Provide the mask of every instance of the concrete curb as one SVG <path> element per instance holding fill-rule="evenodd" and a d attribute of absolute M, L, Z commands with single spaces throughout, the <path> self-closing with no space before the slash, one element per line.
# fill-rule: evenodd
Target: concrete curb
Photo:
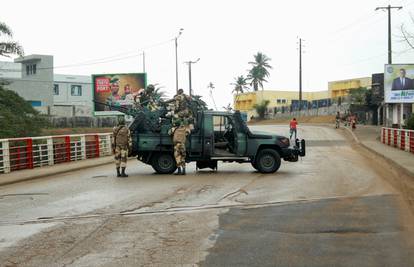
<path fill-rule="evenodd" d="M 364 144 L 364 143 L 360 141 L 356 135 L 347 127 L 342 127 L 344 128 L 352 135 L 356 143 L 370 152 L 386 160 L 392 165 L 396 168 L 399 169 L 407 175 L 410 176 L 414 176 L 414 172 L 411 171 L 406 168 L 402 165 L 392 159 L 377 151 Z"/>
<path fill-rule="evenodd" d="M 107 156 L 102 158 L 90 159 L 66 163 L 57 164 L 57 165 L 41 167 L 33 169 L 27 170 L 22 170 L 9 173 L 5 174 L 0 174 L 0 186 L 2 186 L 35 179 L 44 178 L 49 176 L 67 173 L 72 171 L 76 171 L 89 168 L 105 165 L 113 162 L 113 156 Z"/>

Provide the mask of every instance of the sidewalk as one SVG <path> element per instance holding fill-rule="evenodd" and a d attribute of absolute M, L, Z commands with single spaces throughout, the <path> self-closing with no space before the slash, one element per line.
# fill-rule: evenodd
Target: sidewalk
<path fill-rule="evenodd" d="M 348 127 L 347 130 L 349 133 L 353 134 L 355 140 L 369 150 L 381 156 L 390 161 L 413 176 L 414 176 L 414 154 L 397 149 L 397 148 L 386 145 L 380 142 L 380 135 L 381 127 L 379 126 L 357 125 L 356 131 L 351 131 Z"/>
<path fill-rule="evenodd" d="M 96 158 L 57 164 L 52 166 L 47 166 L 30 169 L 15 171 L 5 174 L 0 174 L 0 186 L 13 183 L 44 177 L 59 174 L 66 173 L 75 170 L 79 170 L 87 168 L 99 166 L 107 164 L 113 161 L 113 156 L 105 156 L 107 157 Z"/>

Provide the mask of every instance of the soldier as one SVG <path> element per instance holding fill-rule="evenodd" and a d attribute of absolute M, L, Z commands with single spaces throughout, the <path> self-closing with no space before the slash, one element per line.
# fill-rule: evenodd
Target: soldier
<path fill-rule="evenodd" d="M 155 89 L 154 85 L 150 84 L 149 84 L 143 93 L 140 99 L 142 106 L 144 106 L 146 107 L 151 111 L 158 109 L 154 96 Z"/>
<path fill-rule="evenodd" d="M 132 143 L 130 132 L 128 128 L 125 124 L 125 120 L 122 116 L 118 122 L 118 126 L 114 127 L 113 131 L 112 148 L 113 152 L 115 155 L 115 163 L 116 165 L 117 177 L 129 177 L 125 172 L 127 161 L 128 151 L 131 147 Z"/>
<path fill-rule="evenodd" d="M 178 169 L 177 173 L 174 174 L 177 175 L 186 175 L 186 147 L 185 145 L 186 141 L 186 137 L 188 133 L 188 127 L 183 126 L 185 125 L 181 125 L 177 127 L 176 127 L 173 133 L 174 155 Z"/>

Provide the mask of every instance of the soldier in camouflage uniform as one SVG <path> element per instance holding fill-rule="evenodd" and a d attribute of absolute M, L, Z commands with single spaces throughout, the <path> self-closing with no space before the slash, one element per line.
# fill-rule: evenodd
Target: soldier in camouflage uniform
<path fill-rule="evenodd" d="M 113 152 L 115 155 L 115 160 L 117 175 L 117 177 L 129 177 L 125 172 L 127 161 L 128 151 L 131 147 L 132 143 L 130 132 L 128 128 L 125 124 L 125 120 L 122 116 L 118 122 L 118 126 L 114 127 L 113 131 L 112 148 Z"/>
<path fill-rule="evenodd" d="M 190 98 L 184 94 L 183 89 L 179 89 L 177 95 L 175 95 L 173 99 L 166 103 L 173 102 L 174 104 L 174 114 L 172 120 L 173 127 L 171 131 L 173 135 L 174 151 L 174 155 L 178 168 L 177 175 L 185 175 L 186 173 L 185 167 L 186 149 L 185 145 L 187 136 L 190 132 L 192 115 L 187 105 Z"/>
<path fill-rule="evenodd" d="M 147 107 L 150 111 L 153 111 L 158 109 L 154 95 L 155 89 L 154 85 L 150 84 L 149 84 L 141 96 L 140 100 L 141 104 L 143 107 Z"/>

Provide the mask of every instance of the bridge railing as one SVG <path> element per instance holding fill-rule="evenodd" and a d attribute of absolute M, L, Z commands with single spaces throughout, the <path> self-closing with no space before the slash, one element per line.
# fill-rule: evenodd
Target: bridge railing
<path fill-rule="evenodd" d="M 111 133 L 101 133 L 97 134 L 62 135 L 56 136 L 32 137 L 0 139 L 0 173 L 7 173 L 18 170 L 25 169 L 32 169 L 36 167 L 47 166 L 67 162 L 82 160 L 90 158 L 94 158 L 111 155 Z"/>
<path fill-rule="evenodd" d="M 414 130 L 398 129 L 392 128 L 382 127 L 381 132 L 381 142 L 387 145 L 395 147 L 408 152 L 414 153 Z"/>

